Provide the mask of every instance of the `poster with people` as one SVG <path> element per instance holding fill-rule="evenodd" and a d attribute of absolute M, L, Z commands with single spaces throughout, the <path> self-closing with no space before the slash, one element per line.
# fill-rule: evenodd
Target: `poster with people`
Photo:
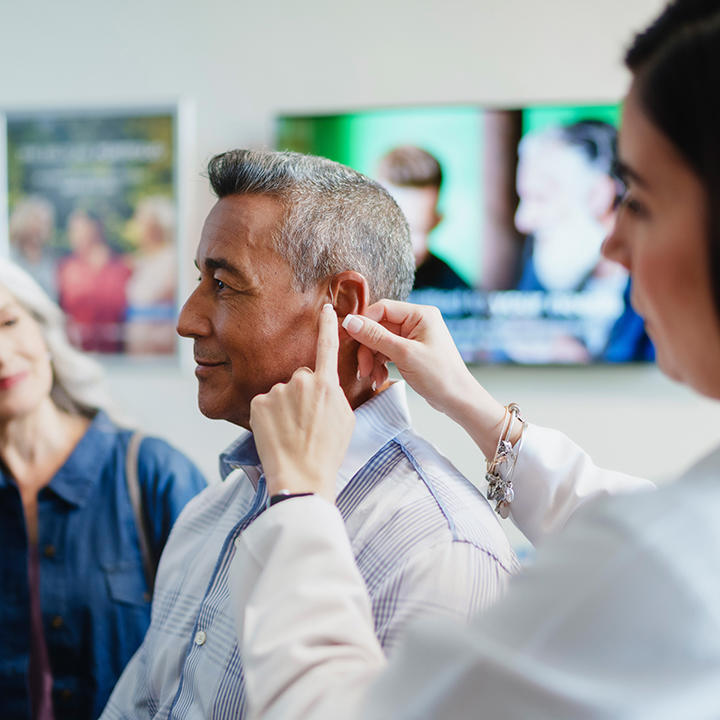
<path fill-rule="evenodd" d="M 106 111 L 11 114 L 6 117 L 9 254 L 58 302 L 67 316 L 68 334 L 74 344 L 89 352 L 144 356 L 169 356 L 176 352 L 175 318 L 177 313 L 178 248 L 176 194 L 176 112 L 167 108 L 153 111 Z"/>

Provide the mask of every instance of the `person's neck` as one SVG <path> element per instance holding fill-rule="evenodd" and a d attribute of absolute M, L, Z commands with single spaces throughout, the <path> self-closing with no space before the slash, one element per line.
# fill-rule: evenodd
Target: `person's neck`
<path fill-rule="evenodd" d="M 0 424 L 0 457 L 17 484 L 27 490 L 33 488 L 38 489 L 48 483 L 57 470 L 68 457 L 88 426 L 89 420 L 82 416 L 70 415 L 60 410 L 48 396 L 34 411 L 21 417 L 10 419 Z"/>
<path fill-rule="evenodd" d="M 579 215 L 571 222 L 566 223 L 546 233 L 538 233 L 533 254 L 533 262 L 536 274 L 540 282 L 549 290 L 570 291 L 576 290 L 600 260 L 601 245 L 606 235 L 603 226 L 594 219 Z"/>
<path fill-rule="evenodd" d="M 22 255 L 28 263 L 35 264 L 39 262 L 43 259 L 43 246 L 33 245 L 25 245 L 22 250 Z"/>
<path fill-rule="evenodd" d="M 430 252 L 429 247 L 426 243 L 420 250 L 415 251 L 414 256 L 416 270 L 418 268 L 430 258 Z"/>
<path fill-rule="evenodd" d="M 100 268 L 105 266 L 110 261 L 111 255 L 111 251 L 106 245 L 98 243 L 90 247 L 85 254 L 85 261 L 94 268 Z"/>
<path fill-rule="evenodd" d="M 356 374 L 357 370 L 354 368 L 344 368 L 340 367 L 339 372 L 340 384 L 347 399 L 353 411 L 372 397 L 377 392 L 372 387 L 372 382 L 368 377 L 358 381 Z"/>
<path fill-rule="evenodd" d="M 379 391 L 375 391 L 370 387 L 368 387 L 363 384 L 363 386 L 349 389 L 344 386 L 343 387 L 346 397 L 353 411 L 368 400 L 375 395 Z M 361 385 L 356 380 L 355 385 Z"/>

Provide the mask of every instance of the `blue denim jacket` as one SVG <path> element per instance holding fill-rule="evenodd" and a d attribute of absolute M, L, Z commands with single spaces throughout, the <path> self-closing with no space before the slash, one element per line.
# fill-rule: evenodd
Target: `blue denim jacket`
<path fill-rule="evenodd" d="M 116 427 L 104 412 L 99 412 L 68 459 L 38 496 L 38 549 L 40 561 L 40 598 L 46 644 L 53 677 L 53 702 L 56 720 L 90 720 L 98 717 L 123 669 L 143 639 L 150 620 L 150 606 L 135 523 L 125 480 L 126 447 L 132 432 Z M 30 637 L 28 570 L 28 542 L 21 499 L 12 477 L 0 466 L 0 716 L 5 720 L 30 719 L 28 680 Z M 158 558 L 174 522 L 187 501 L 206 486 L 202 475 L 186 457 L 158 438 L 145 438 L 139 447 L 138 474 L 144 506 L 148 515 L 153 551 Z"/>

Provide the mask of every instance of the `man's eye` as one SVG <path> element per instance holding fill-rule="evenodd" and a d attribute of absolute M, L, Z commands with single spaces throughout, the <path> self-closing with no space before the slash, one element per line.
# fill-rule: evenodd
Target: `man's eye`
<path fill-rule="evenodd" d="M 18 318 L 9 318 L 3 321 L 2 322 L 2 326 L 5 327 L 9 327 L 14 325 L 18 322 Z"/>
<path fill-rule="evenodd" d="M 215 285 L 216 283 L 216 288 L 220 290 L 224 289 L 226 287 L 225 283 L 221 280 L 217 279 L 214 279 Z"/>

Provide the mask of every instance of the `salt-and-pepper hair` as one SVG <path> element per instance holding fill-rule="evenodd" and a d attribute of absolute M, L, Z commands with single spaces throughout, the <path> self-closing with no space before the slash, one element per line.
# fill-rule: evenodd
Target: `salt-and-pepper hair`
<path fill-rule="evenodd" d="M 99 409 L 110 410 L 110 398 L 105 386 L 104 373 L 100 365 L 70 345 L 65 332 L 65 318 L 60 308 L 48 296 L 31 276 L 9 260 L 0 257 L 0 285 L 6 288 L 14 298 L 37 322 L 48 349 L 53 372 L 52 399 L 59 408 L 69 413 L 91 416 Z"/>
<path fill-rule="evenodd" d="M 371 302 L 383 298 L 405 300 L 412 288 L 414 277 L 414 260 L 407 221 L 390 194 L 377 182 L 341 164 L 323 158 L 291 152 L 233 150 L 213 157 L 209 162 L 208 173 L 213 190 L 219 198 L 245 194 L 265 195 L 276 198 L 286 211 L 275 238 L 276 250 L 289 262 L 299 288 L 304 291 L 342 271 L 352 270 L 362 274 L 368 282 Z"/>

